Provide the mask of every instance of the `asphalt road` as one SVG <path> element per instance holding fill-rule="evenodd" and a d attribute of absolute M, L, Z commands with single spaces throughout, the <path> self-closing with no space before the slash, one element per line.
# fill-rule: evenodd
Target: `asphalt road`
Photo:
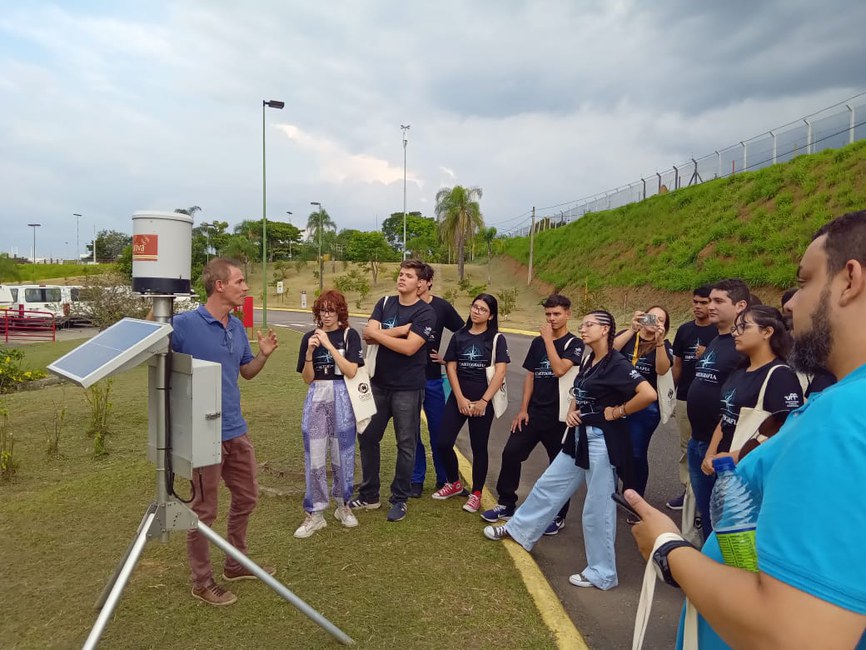
<path fill-rule="evenodd" d="M 579 521 L 586 489 L 581 488 L 572 500 L 566 526 L 558 535 L 541 539 L 533 549 L 532 555 L 576 626 L 593 649 L 616 649 L 630 647 L 645 565 L 637 551 L 623 513 L 618 515 L 616 546 L 619 586 L 606 592 L 572 586 L 567 578 L 585 567 L 585 560 L 582 528 Z M 494 420 L 489 443 L 490 466 L 487 485 L 493 495 L 500 467 L 501 453 L 510 433 L 510 423 L 519 408 L 524 375 L 522 363 L 532 337 L 506 333 L 511 360 L 507 376 L 509 391 L 509 408 L 502 418 Z M 656 430 L 650 448 L 650 476 L 646 497 L 651 503 L 663 509 L 665 500 L 679 493 L 677 468 L 678 436 L 676 424 L 672 421 Z M 681 592 L 660 583 L 656 590 L 651 619 L 645 638 L 645 648 L 674 648 L 682 600 Z M 519 495 L 521 502 L 549 462 L 543 448 L 540 444 L 523 465 Z M 268 310 L 269 324 L 305 332 L 312 326 L 310 317 L 303 313 Z M 472 458 L 467 435 L 464 429 L 456 444 L 466 458 Z M 366 321 L 352 318 L 352 325 L 359 330 Z M 479 537 L 485 523 L 478 518 Z M 446 330 L 442 350 L 447 344 L 450 335 Z M 671 513 L 677 521 L 679 513 Z"/>

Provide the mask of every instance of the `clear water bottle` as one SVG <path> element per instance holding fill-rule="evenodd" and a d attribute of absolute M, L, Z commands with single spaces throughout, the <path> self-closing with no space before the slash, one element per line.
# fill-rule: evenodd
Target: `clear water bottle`
<path fill-rule="evenodd" d="M 758 571 L 757 554 L 755 536 L 758 511 L 746 482 L 736 474 L 734 460 L 728 456 L 712 460 L 717 477 L 710 501 L 711 520 L 724 561 L 727 565 L 739 567 L 754 572 Z"/>

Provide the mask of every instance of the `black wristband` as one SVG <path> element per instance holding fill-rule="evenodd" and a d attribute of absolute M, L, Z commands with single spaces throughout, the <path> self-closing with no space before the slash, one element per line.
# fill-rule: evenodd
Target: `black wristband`
<path fill-rule="evenodd" d="M 671 574 L 668 559 L 668 554 L 673 550 L 677 548 L 684 547 L 695 548 L 694 545 L 683 539 L 678 540 L 673 540 L 665 543 L 660 546 L 653 555 L 652 558 L 661 573 L 662 577 L 666 583 L 677 588 L 681 588 Z"/>

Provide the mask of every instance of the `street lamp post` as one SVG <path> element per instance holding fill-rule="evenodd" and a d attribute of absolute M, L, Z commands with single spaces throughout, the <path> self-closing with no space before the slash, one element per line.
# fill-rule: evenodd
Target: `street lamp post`
<path fill-rule="evenodd" d="M 289 253 L 291 261 L 293 259 L 292 246 L 292 240 L 290 237 L 289 241 L 290 251 Z M 294 214 L 290 211 L 286 211 L 286 214 L 288 214 L 290 218 L 289 219 L 289 224 L 292 225 L 291 222 L 291 215 Z"/>
<path fill-rule="evenodd" d="M 33 229 L 33 241 L 32 256 L 32 260 L 35 265 L 36 262 L 36 228 L 41 227 L 41 224 L 37 223 L 26 224 Z"/>
<path fill-rule="evenodd" d="M 400 125 L 403 132 L 404 165 L 403 202 L 403 250 L 402 259 L 406 260 L 407 250 L 406 244 L 407 234 L 407 215 L 406 198 L 407 176 L 407 157 L 407 132 L 411 127 L 411 125 Z"/>
<path fill-rule="evenodd" d="M 267 329 L 267 260 L 266 207 L 266 167 L 265 108 L 283 109 L 285 105 L 284 101 L 272 100 L 262 100 L 262 155 L 263 193 L 262 216 L 262 280 L 263 284 L 262 293 L 262 322 L 263 328 Z"/>
<path fill-rule="evenodd" d="M 319 291 L 321 295 L 323 288 L 323 269 L 322 244 L 322 232 L 323 210 L 320 202 L 311 202 L 311 205 L 318 206 L 319 219 L 318 230 L 318 247 L 319 269 Z"/>
<path fill-rule="evenodd" d="M 78 213 L 72 213 L 76 218 L 76 250 L 75 254 L 76 258 L 76 263 L 81 263 L 80 252 L 80 240 L 79 236 L 80 228 L 80 219 L 82 215 Z"/>

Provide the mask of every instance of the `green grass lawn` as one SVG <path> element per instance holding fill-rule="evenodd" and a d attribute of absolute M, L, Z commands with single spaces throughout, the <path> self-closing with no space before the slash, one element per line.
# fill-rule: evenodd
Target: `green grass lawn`
<path fill-rule="evenodd" d="M 301 407 L 306 388 L 294 368 L 300 335 L 281 330 L 281 347 L 256 380 L 242 383 L 243 406 L 263 469 L 260 482 L 283 496 L 263 495 L 251 520 L 249 535 L 252 558 L 278 567 L 277 579 L 365 647 L 553 648 L 554 642 L 502 545 L 488 542 L 481 536 L 482 520 L 461 510 L 459 501 L 410 500 L 408 518 L 394 525 L 385 521 L 385 509 L 359 513 L 360 527 L 346 530 L 328 513 L 328 527 L 303 541 L 291 535 L 303 518 L 303 449 L 300 431 Z M 146 507 L 154 495 L 155 471 L 145 459 L 147 434 L 146 369 L 142 367 L 116 377 L 112 390 L 113 426 L 108 455 L 94 460 L 86 433 L 89 411 L 81 389 L 67 385 L 3 396 L 0 405 L 10 409 L 9 426 L 17 441 L 14 451 L 21 464 L 14 482 L 0 485 L 0 648 L 80 648 L 96 617 L 93 604 L 133 536 Z M 183 534 L 173 534 L 169 544 L 149 543 L 103 637 L 103 648 L 316 648 L 337 646 L 329 635 L 256 580 L 232 586 L 240 601 L 229 608 L 212 608 L 191 598 Z M 26 346 L 26 365 L 39 368 L 78 345 L 78 341 Z M 47 429 L 54 411 L 66 405 L 67 424 L 59 445 L 63 458 L 46 457 Z M 391 481 L 394 458 L 393 434 L 388 432 L 383 441 L 383 486 Z M 224 535 L 229 493 L 222 491 L 215 531 Z M 178 479 L 178 492 L 187 493 L 189 485 Z M 217 568 L 223 554 L 213 552 Z"/>

